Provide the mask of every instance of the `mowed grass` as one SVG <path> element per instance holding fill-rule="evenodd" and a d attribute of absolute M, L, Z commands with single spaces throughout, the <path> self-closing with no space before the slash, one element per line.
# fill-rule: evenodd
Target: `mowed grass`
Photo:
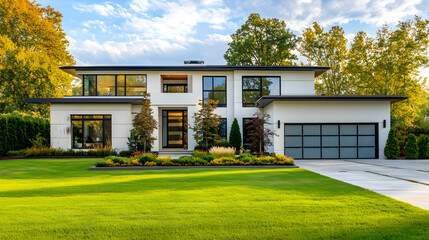
<path fill-rule="evenodd" d="M 26 160 L 0 160 L 0 239 L 7 239 L 278 239 L 427 239 L 429 235 L 429 212 L 358 187 L 325 177 L 303 169 L 209 169 L 105 171 L 90 171 L 95 159 L 30 159 Z"/>

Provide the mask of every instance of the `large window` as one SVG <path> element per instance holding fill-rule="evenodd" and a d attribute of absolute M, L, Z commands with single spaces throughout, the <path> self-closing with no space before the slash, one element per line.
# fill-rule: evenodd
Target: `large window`
<path fill-rule="evenodd" d="M 247 147 L 249 146 L 251 142 L 249 138 L 250 137 L 249 132 L 249 125 L 252 119 L 253 118 L 243 118 L 243 146 Z"/>
<path fill-rule="evenodd" d="M 226 77 L 224 76 L 204 76 L 203 79 L 203 99 L 212 99 L 216 101 L 220 101 L 218 103 L 218 107 L 226 107 L 227 102 L 226 99 Z"/>
<path fill-rule="evenodd" d="M 254 76 L 244 76 L 242 79 L 242 95 L 243 107 L 255 107 L 254 103 L 263 96 L 270 95 L 280 95 L 280 77 L 276 77 Z"/>
<path fill-rule="evenodd" d="M 105 147 L 111 148 L 111 115 L 71 115 L 72 133 L 72 149 L 97 149 Z"/>
<path fill-rule="evenodd" d="M 285 155 L 298 159 L 354 159 L 358 158 L 363 159 L 371 159 L 378 158 L 377 146 L 378 138 L 378 131 L 377 124 L 370 123 L 360 124 L 285 124 Z"/>
<path fill-rule="evenodd" d="M 188 88 L 186 84 L 164 84 L 163 87 L 163 92 L 166 93 L 186 93 L 188 92 Z"/>
<path fill-rule="evenodd" d="M 221 122 L 218 129 L 218 133 L 221 140 L 227 140 L 227 118 L 220 118 Z"/>
<path fill-rule="evenodd" d="M 147 88 L 147 79 L 146 75 L 83 75 L 83 95 L 87 96 L 141 96 L 146 92 Z"/>

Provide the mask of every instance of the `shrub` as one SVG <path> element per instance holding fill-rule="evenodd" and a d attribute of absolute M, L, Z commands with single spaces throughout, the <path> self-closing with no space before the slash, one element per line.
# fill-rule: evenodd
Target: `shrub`
<path fill-rule="evenodd" d="M 418 139 L 417 143 L 418 149 L 418 156 L 419 158 L 424 159 L 429 157 L 429 137 L 426 135 L 421 135 Z"/>
<path fill-rule="evenodd" d="M 206 154 L 207 156 L 207 153 L 202 151 L 196 150 L 193 151 L 193 156 L 199 158 L 203 158 Z"/>
<path fill-rule="evenodd" d="M 241 143 L 242 139 L 238 122 L 236 118 L 234 118 L 233 123 L 232 123 L 229 137 L 229 141 L 233 147 L 235 147 L 236 150 L 239 150 L 241 146 Z"/>
<path fill-rule="evenodd" d="M 86 151 L 77 151 L 70 149 L 66 151 L 60 149 L 46 148 L 42 148 L 32 147 L 30 148 L 24 149 L 17 151 L 9 151 L 7 155 L 10 156 L 24 156 L 28 157 L 35 156 L 99 156 L 103 157 L 108 156 L 115 156 L 117 155 L 116 151 L 103 149 Z"/>
<path fill-rule="evenodd" d="M 276 155 L 275 157 L 275 161 L 274 163 L 278 165 L 294 165 L 294 159 L 290 157 L 288 157 L 284 155 Z"/>
<path fill-rule="evenodd" d="M 213 144 L 212 146 L 215 147 L 213 146 L 220 147 L 233 147 L 232 144 L 231 144 L 227 141 L 225 140 L 221 140 L 223 141 L 218 141 Z"/>
<path fill-rule="evenodd" d="M 212 155 L 207 154 L 203 156 L 202 159 L 208 162 L 209 162 L 215 159 L 216 158 Z"/>
<path fill-rule="evenodd" d="M 394 129 L 392 127 L 389 132 L 388 136 L 384 150 L 384 154 L 387 159 L 393 159 L 397 158 L 400 154 L 400 148 L 398 143 L 398 139 L 396 137 L 396 133 Z"/>
<path fill-rule="evenodd" d="M 122 150 L 124 151 L 120 151 L 119 155 L 122 157 L 127 157 L 132 156 L 133 151 L 129 150 Z"/>
<path fill-rule="evenodd" d="M 405 157 L 408 159 L 414 159 L 418 158 L 418 153 L 419 153 L 417 144 L 415 135 L 411 133 L 408 136 L 408 138 L 405 145 L 404 150 Z"/>
<path fill-rule="evenodd" d="M 105 158 L 105 159 L 107 163 L 107 159 L 108 160 L 112 161 L 114 166 L 131 166 L 132 164 L 132 162 L 130 158 L 114 156 L 109 156 Z"/>
<path fill-rule="evenodd" d="M 260 161 L 262 165 L 270 165 L 274 164 L 275 158 L 270 156 L 262 156 L 264 157 L 260 157 L 259 160 Z"/>
<path fill-rule="evenodd" d="M 222 158 L 217 158 L 211 161 L 210 164 L 211 165 L 240 165 L 239 163 L 240 161 L 230 157 L 220 157 Z"/>
<path fill-rule="evenodd" d="M 158 165 L 154 162 L 145 162 L 144 166 L 155 166 Z"/>
<path fill-rule="evenodd" d="M 95 165 L 97 167 L 110 167 L 111 165 L 106 162 L 108 161 L 104 160 L 100 160 L 96 162 Z"/>
<path fill-rule="evenodd" d="M 137 159 L 140 163 L 144 165 L 147 162 L 155 162 L 156 159 L 152 156 L 148 155 L 138 155 L 134 157 L 136 158 L 134 159 Z"/>
<path fill-rule="evenodd" d="M 227 148 L 225 147 L 212 147 L 208 152 L 216 158 L 226 157 L 235 158 L 235 155 L 236 149 L 232 147 Z"/>

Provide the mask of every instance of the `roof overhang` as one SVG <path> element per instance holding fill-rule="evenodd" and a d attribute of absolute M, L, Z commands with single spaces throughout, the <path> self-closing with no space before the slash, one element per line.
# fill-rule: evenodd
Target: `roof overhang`
<path fill-rule="evenodd" d="M 327 96 L 319 95 L 289 95 L 277 96 L 269 95 L 267 96 L 263 96 L 254 104 L 261 109 L 275 101 L 390 101 L 390 103 L 401 101 L 407 99 L 407 97 L 403 97 L 400 95 L 325 95 Z"/>
<path fill-rule="evenodd" d="M 316 77 L 330 69 L 329 67 L 315 66 L 241 66 L 219 65 L 205 65 L 200 64 L 196 65 L 172 66 L 66 66 L 60 67 L 60 69 L 74 76 L 77 76 L 76 72 L 79 71 L 224 71 L 245 70 L 268 71 L 314 71 Z"/>
<path fill-rule="evenodd" d="M 116 97 L 118 96 L 110 97 L 84 97 L 72 96 L 74 97 L 54 98 L 27 98 L 24 100 L 28 103 L 48 104 L 51 103 L 110 103 L 108 104 L 119 103 L 140 104 L 142 103 L 142 97 L 138 96 L 139 97 Z"/>

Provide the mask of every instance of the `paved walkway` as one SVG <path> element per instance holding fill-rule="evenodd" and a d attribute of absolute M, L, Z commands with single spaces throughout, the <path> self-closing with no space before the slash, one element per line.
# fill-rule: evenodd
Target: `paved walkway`
<path fill-rule="evenodd" d="M 429 160 L 295 160 L 296 164 L 302 168 L 345 182 L 368 189 L 387 196 L 412 204 L 421 208 L 429 210 Z"/>

